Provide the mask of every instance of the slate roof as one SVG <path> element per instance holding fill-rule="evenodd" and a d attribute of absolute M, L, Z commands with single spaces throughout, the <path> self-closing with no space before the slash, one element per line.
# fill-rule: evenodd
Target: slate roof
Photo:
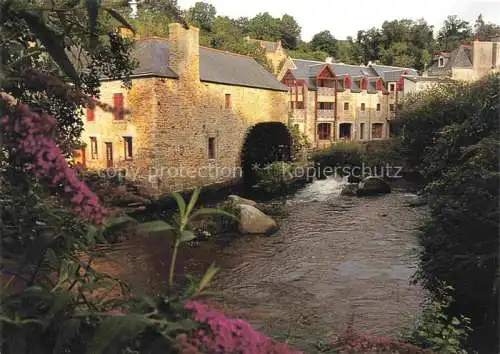
<path fill-rule="evenodd" d="M 256 62 L 253 58 L 203 47 L 200 47 L 200 79 L 201 81 L 218 83 L 275 90 L 284 91 L 288 91 L 288 87 L 279 82 L 274 75 L 269 72 L 262 66 Z"/>
<path fill-rule="evenodd" d="M 328 64 L 328 63 L 319 61 L 298 59 L 292 59 L 294 66 L 291 70 L 296 79 L 305 80 L 310 90 L 316 90 L 316 82 L 315 77 L 323 68 L 326 64 L 330 67 L 337 77 L 340 77 L 349 75 L 352 79 L 351 91 L 356 92 L 360 92 L 359 82 L 361 77 L 367 77 L 369 80 L 368 92 L 372 93 L 376 93 L 376 79 L 381 78 L 386 82 L 391 81 L 398 81 L 406 71 L 406 75 L 413 76 L 418 76 L 418 72 L 414 69 L 379 65 L 372 64 L 366 67 L 337 63 Z"/>
<path fill-rule="evenodd" d="M 171 78 L 178 78 L 178 76 L 168 65 L 169 52 L 168 45 L 165 44 L 166 40 L 161 38 L 149 38 L 148 40 L 136 40 L 132 55 L 138 62 L 139 66 L 134 71 L 134 75 L 142 76 L 149 75 Z"/>
<path fill-rule="evenodd" d="M 413 76 L 418 76 L 418 72 L 414 69 L 410 68 L 406 68 L 391 66 L 372 64 L 371 67 L 377 74 L 379 76 L 386 82 L 394 82 L 398 81 L 403 74 Z"/>
<path fill-rule="evenodd" d="M 472 46 L 462 44 L 456 49 L 449 53 L 448 56 L 444 53 L 440 53 L 440 55 L 435 57 L 433 64 L 429 68 L 427 73 L 431 76 L 450 76 L 452 68 L 472 68 Z M 449 58 L 446 63 L 443 67 L 439 67 L 439 56 L 443 56 Z"/>
<path fill-rule="evenodd" d="M 283 91 L 288 91 L 288 88 L 276 79 L 274 75 L 269 72 L 252 58 L 250 57 L 203 47 L 200 47 L 200 81 L 265 89 Z M 139 62 L 139 66 L 133 71 L 133 76 L 154 76 L 172 78 L 178 78 L 178 75 L 168 66 L 169 54 L 169 40 L 157 37 L 136 40 L 135 45 L 132 53 L 133 57 Z"/>

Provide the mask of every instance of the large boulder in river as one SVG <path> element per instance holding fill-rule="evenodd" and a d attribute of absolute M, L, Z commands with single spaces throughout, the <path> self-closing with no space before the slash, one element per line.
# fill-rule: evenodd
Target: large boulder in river
<path fill-rule="evenodd" d="M 351 183 L 344 185 L 344 186 L 341 191 L 341 196 L 356 196 L 359 188 L 358 183 Z"/>
<path fill-rule="evenodd" d="M 247 205 L 254 206 L 254 208 L 257 204 L 255 201 L 243 198 L 236 195 L 229 195 L 228 198 L 228 200 L 232 202 L 235 205 Z"/>
<path fill-rule="evenodd" d="M 359 183 L 359 188 L 357 192 L 357 196 L 364 196 L 382 194 L 390 193 L 391 189 L 390 185 L 382 179 L 377 177 L 368 177 L 364 179 Z"/>
<path fill-rule="evenodd" d="M 426 205 L 428 203 L 428 199 L 426 195 L 416 195 L 409 200 L 408 205 L 411 207 L 418 207 Z"/>
<path fill-rule="evenodd" d="M 240 217 L 239 232 L 246 234 L 270 234 L 278 229 L 276 222 L 270 217 L 265 214 L 253 206 L 249 205 L 241 204 L 239 205 L 240 213 Z"/>

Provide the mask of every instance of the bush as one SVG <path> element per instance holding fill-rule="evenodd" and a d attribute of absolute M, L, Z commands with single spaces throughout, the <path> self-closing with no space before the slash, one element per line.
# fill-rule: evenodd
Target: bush
<path fill-rule="evenodd" d="M 437 352 L 460 354 L 465 354 L 468 352 L 462 348 L 472 330 L 470 327 L 470 319 L 462 315 L 456 316 L 450 316 L 445 313 L 453 302 L 452 292 L 454 288 L 443 286 L 438 293 L 427 298 L 423 307 L 422 318 L 416 323 L 416 327 L 409 336 L 408 341 L 424 348 L 429 348 Z"/>
<path fill-rule="evenodd" d="M 399 112 L 401 150 L 408 165 L 414 165 L 427 179 L 425 190 L 429 195 L 431 218 L 424 227 L 420 236 L 420 242 L 423 247 L 421 254 L 421 263 L 418 278 L 432 292 L 439 293 L 442 281 L 455 288 L 455 302 L 446 309 L 446 314 L 450 316 L 462 314 L 471 319 L 474 331 L 469 338 L 469 345 L 480 346 L 486 352 L 498 352 L 498 253 L 499 245 L 498 194 L 500 185 L 499 163 L 498 159 L 500 148 L 498 118 L 499 114 L 498 91 L 500 84 L 500 76 L 496 75 L 472 84 L 460 84 L 442 87 L 410 97 Z"/>
<path fill-rule="evenodd" d="M 348 142 L 340 142 L 335 144 L 332 148 L 328 150 L 315 153 L 312 156 L 312 160 L 321 167 L 327 167 L 325 166 L 334 167 L 355 166 L 359 166 L 363 163 L 362 157 L 362 153 L 363 149 L 362 144 L 358 143 Z"/>
<path fill-rule="evenodd" d="M 273 194 L 281 193 L 287 191 L 290 182 L 292 178 L 291 171 L 292 173 L 292 165 L 285 162 L 275 162 L 263 168 L 257 169 L 257 184 L 258 188 L 263 190 L 268 193 Z"/>
<path fill-rule="evenodd" d="M 291 161 L 292 155 L 291 151 L 292 143 L 292 138 L 288 129 L 284 124 L 277 122 L 269 122 L 265 123 L 259 123 L 250 128 L 245 140 L 242 151 L 242 158 L 243 178 L 246 185 L 254 185 L 257 181 L 255 167 L 262 168 L 276 161 Z"/>

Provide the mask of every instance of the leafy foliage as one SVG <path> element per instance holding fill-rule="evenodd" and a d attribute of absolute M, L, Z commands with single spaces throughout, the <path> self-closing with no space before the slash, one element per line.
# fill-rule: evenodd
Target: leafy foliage
<path fill-rule="evenodd" d="M 470 319 L 462 315 L 456 316 L 450 316 L 446 314 L 447 309 L 451 306 L 453 299 L 452 292 L 454 288 L 443 285 L 441 289 L 434 295 L 427 299 L 423 307 L 423 312 L 421 320 L 416 324 L 416 328 L 409 341 L 424 348 L 428 348 L 440 353 L 442 352 L 446 353 L 465 354 L 468 352 L 462 348 L 472 330 L 470 326 Z"/>
<path fill-rule="evenodd" d="M 286 191 L 288 183 L 292 178 L 292 165 L 282 161 L 278 161 L 270 164 L 262 168 L 256 169 L 258 181 L 257 184 L 259 188 L 270 194 L 274 194 Z"/>
<path fill-rule="evenodd" d="M 499 226 L 498 219 L 498 193 L 500 185 L 499 160 L 498 88 L 500 84 L 500 76 L 494 75 L 476 83 L 445 86 L 408 98 L 399 113 L 401 127 L 400 132 L 401 151 L 408 165 L 416 167 L 427 179 L 426 191 L 430 197 L 431 218 L 424 228 L 420 238 L 423 247 L 419 277 L 428 289 L 438 293 L 442 281 L 455 288 L 455 302 L 446 310 L 447 314 L 461 314 L 471 318 L 474 331 L 468 344 L 483 345 L 486 351 L 494 351 L 497 344 L 498 294 L 498 241 Z"/>

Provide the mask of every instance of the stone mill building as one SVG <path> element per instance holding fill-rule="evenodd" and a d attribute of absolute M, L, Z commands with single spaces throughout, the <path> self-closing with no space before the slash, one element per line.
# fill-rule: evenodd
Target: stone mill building
<path fill-rule="evenodd" d="M 100 100 L 127 111 L 127 114 L 111 114 L 98 109 L 92 110 L 87 109 L 82 140 L 86 145 L 81 154 L 82 163 L 90 169 L 104 169 L 125 170 L 128 178 L 150 188 L 154 194 L 234 180 L 240 177 L 240 153 L 248 128 L 258 122 L 277 121 L 287 124 L 288 120 L 287 87 L 252 58 L 199 46 L 199 29 L 192 27 L 188 29 L 176 23 L 169 26 L 169 38 L 150 37 L 136 40 L 133 54 L 139 65 L 132 75 L 132 88 L 128 91 L 121 86 L 121 81 L 102 81 Z"/>

